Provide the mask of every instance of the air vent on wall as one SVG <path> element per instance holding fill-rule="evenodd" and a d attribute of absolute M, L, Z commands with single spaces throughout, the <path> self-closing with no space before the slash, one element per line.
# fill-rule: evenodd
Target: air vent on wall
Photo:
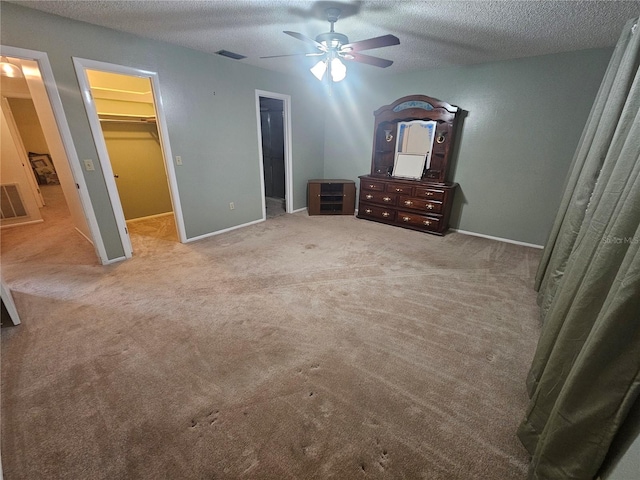
<path fill-rule="evenodd" d="M 18 188 L 18 184 L 7 184 L 3 185 L 0 185 L 0 215 L 2 219 L 6 219 L 24 217 L 28 216 L 27 212 L 23 204 L 22 198 Z"/>
<path fill-rule="evenodd" d="M 242 55 L 232 52 L 224 50 L 222 50 L 215 52 L 218 54 L 222 56 L 223 56 L 237 60 L 240 60 L 248 57 Z"/>

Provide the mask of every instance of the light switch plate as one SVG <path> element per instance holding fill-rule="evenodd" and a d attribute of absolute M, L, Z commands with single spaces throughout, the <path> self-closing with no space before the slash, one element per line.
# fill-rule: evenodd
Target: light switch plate
<path fill-rule="evenodd" d="M 181 165 L 183 164 L 181 156 L 176 156 L 176 163 L 177 165 Z"/>
<path fill-rule="evenodd" d="M 95 171 L 95 168 L 92 160 L 90 159 L 85 159 L 84 162 L 84 164 L 86 171 Z"/>

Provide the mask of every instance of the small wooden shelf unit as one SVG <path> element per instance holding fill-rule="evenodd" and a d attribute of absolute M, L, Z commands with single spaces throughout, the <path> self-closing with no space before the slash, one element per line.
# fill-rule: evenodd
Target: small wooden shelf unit
<path fill-rule="evenodd" d="M 353 215 L 355 211 L 355 182 L 350 180 L 338 179 L 316 179 L 308 181 L 308 215 L 334 215 L 338 214 L 347 215 Z"/>

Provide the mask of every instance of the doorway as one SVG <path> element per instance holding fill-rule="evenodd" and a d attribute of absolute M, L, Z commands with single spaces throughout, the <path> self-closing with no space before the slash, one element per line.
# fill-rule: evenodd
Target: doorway
<path fill-rule="evenodd" d="M 266 216 L 270 218 L 286 213 L 285 196 L 285 169 L 284 146 L 284 102 L 279 99 L 260 97 L 261 134 L 263 171 L 265 190 Z"/>
<path fill-rule="evenodd" d="M 156 123 L 156 115 L 150 80 L 146 78 L 87 69 L 86 72 L 98 115 L 104 140 L 128 230 L 131 236 L 134 249 L 139 249 L 141 245 L 148 237 L 177 242 L 178 237 L 167 177 L 164 166 L 162 147 Z"/>
<path fill-rule="evenodd" d="M 90 60 L 73 58 L 81 89 L 86 93 L 83 97 L 103 174 L 115 216 L 126 258 L 130 258 L 135 250 L 141 251 L 149 241 L 165 241 L 184 242 L 186 238 L 166 125 L 159 96 L 157 73 Z"/>
<path fill-rule="evenodd" d="M 263 204 L 263 219 L 272 218 L 293 211 L 292 189 L 290 102 L 290 96 L 256 90 L 256 103 L 258 126 L 258 133 L 260 164 Z"/>
<path fill-rule="evenodd" d="M 62 129 L 67 125 L 60 117 L 56 107 L 58 98 L 51 86 L 48 61 L 44 53 L 3 46 L 4 58 L 17 68 L 11 76 L 2 76 L 2 100 L 3 144 L 12 146 L 10 150 L 3 149 L 2 161 L 3 183 L 3 192 L 14 185 L 21 193 L 15 197 L 29 210 L 29 205 L 35 205 L 39 211 L 27 215 L 24 222 L 18 214 L 13 218 L 3 218 L 2 226 L 16 226 L 45 221 L 59 222 L 65 232 L 60 238 L 78 233 L 92 244 L 101 260 L 101 242 L 95 242 L 80 190 L 84 185 L 82 180 L 78 181 L 69 157 L 71 152 Z M 11 165 L 22 165 L 21 175 Z M 38 221 L 28 221 L 37 216 Z M 3 196 L 3 209 L 5 204 Z"/>

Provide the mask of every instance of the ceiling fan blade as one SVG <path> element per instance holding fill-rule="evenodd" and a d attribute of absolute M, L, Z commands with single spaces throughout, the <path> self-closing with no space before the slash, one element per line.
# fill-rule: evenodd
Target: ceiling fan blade
<path fill-rule="evenodd" d="M 343 58 L 346 60 L 358 62 L 367 64 L 383 68 L 390 67 L 393 63 L 393 61 L 388 60 L 368 55 L 356 53 L 357 52 L 348 52 Z"/>
<path fill-rule="evenodd" d="M 400 44 L 400 40 L 393 35 L 389 34 L 387 35 L 381 36 L 368 39 L 344 45 L 341 48 L 342 51 L 360 51 L 379 48 L 396 45 Z"/>
<path fill-rule="evenodd" d="M 262 59 L 271 58 L 285 57 L 298 56 L 307 56 L 309 57 L 326 55 L 325 54 L 324 52 L 319 52 L 317 53 L 300 53 L 292 54 L 278 55 L 268 56 L 258 57 Z"/>
<path fill-rule="evenodd" d="M 326 47 L 320 43 L 304 35 L 297 32 L 287 31 L 282 32 L 284 33 L 309 44 L 312 45 L 322 51 L 325 52 L 327 51 Z"/>

